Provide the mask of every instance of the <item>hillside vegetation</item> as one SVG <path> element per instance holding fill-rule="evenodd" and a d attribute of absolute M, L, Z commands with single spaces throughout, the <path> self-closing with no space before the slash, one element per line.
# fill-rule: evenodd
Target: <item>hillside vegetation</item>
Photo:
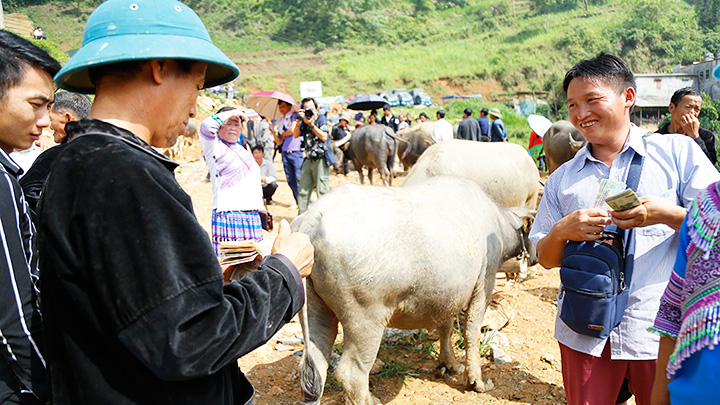
<path fill-rule="evenodd" d="M 551 110 L 542 113 L 562 116 L 565 103 L 561 83 L 565 70 L 578 60 L 604 51 L 618 54 L 627 60 L 636 73 L 670 72 L 673 65 L 701 59 L 705 52 L 720 52 L 720 35 L 714 31 L 720 8 L 720 0 L 535 0 L 305 0 L 186 0 L 203 19 L 215 42 L 239 64 L 243 74 L 236 81 L 236 89 L 242 94 L 264 89 L 280 89 L 299 97 L 299 81 L 322 80 L 324 95 L 348 95 L 404 87 L 424 87 L 437 102 L 440 96 L 456 93 L 480 92 L 489 101 L 505 101 L 516 91 L 539 92 L 548 100 Z M 84 23 L 98 0 L 50 1 L 24 0 L 4 0 L 6 10 L 23 12 L 43 27 L 48 37 L 65 50 L 80 47 Z"/>

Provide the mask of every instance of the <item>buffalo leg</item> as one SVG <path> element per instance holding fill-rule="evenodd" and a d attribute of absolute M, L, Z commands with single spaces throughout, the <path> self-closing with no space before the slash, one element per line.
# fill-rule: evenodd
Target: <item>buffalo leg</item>
<path fill-rule="evenodd" d="M 353 164 L 359 175 L 360 183 L 360 184 L 364 184 L 364 180 L 363 167 L 357 159 L 353 159 Z"/>
<path fill-rule="evenodd" d="M 305 307 L 301 312 L 301 322 L 305 343 L 305 348 L 301 364 L 300 378 L 304 404 L 318 404 L 322 395 L 333 345 L 338 331 L 338 320 L 333 313 L 316 293 L 311 280 L 307 280 L 307 301 Z"/>
<path fill-rule="evenodd" d="M 437 329 L 440 336 L 440 351 L 439 355 L 440 367 L 445 367 L 448 372 L 453 374 L 462 373 L 464 369 L 464 367 L 456 358 L 454 354 L 452 340 L 452 333 L 453 317 L 446 322 L 439 325 Z"/>
<path fill-rule="evenodd" d="M 478 392 L 484 392 L 485 386 L 482 377 L 482 372 L 480 366 L 479 339 L 481 331 L 482 323 L 494 286 L 495 273 L 492 271 L 492 278 L 488 277 L 480 281 L 476 288 L 467 313 L 467 321 L 465 327 L 464 333 L 466 349 L 466 363 L 465 368 L 467 384 L 474 390 Z"/>
<path fill-rule="evenodd" d="M 378 167 L 378 172 L 382 180 L 384 186 L 390 186 L 392 185 L 391 181 L 392 179 L 388 172 L 388 170 L 382 165 Z"/>
<path fill-rule="evenodd" d="M 373 168 L 369 166 L 368 167 L 368 178 L 371 185 L 373 185 L 372 174 L 373 176 Z"/>
<path fill-rule="evenodd" d="M 348 325 L 343 324 L 344 340 L 343 353 L 335 371 L 336 378 L 348 396 L 353 405 L 371 405 L 377 403 L 369 390 L 369 373 L 375 361 L 382 338 L 384 328 L 380 323 L 369 320 L 362 322 L 354 322 Z"/>

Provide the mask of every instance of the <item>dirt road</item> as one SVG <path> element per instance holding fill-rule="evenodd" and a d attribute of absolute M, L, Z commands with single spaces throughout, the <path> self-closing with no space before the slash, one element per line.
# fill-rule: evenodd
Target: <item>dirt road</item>
<path fill-rule="evenodd" d="M 504 307 L 514 313 L 514 318 L 501 331 L 509 343 L 505 351 L 511 360 L 503 364 L 497 364 L 487 357 L 483 359 L 482 371 L 484 380 L 490 379 L 494 388 L 484 393 L 466 391 L 462 377 L 452 376 L 440 376 L 436 369 L 437 336 L 434 331 L 418 332 L 392 340 L 385 340 L 377 357 L 385 363 L 379 373 L 371 376 L 371 390 L 383 403 L 390 404 L 562 404 L 566 403 L 563 391 L 558 346 L 553 337 L 553 326 L 556 310 L 556 299 L 559 282 L 557 270 L 546 270 L 538 266 L 529 269 L 529 278 L 522 282 L 497 281 L 496 290 L 502 297 Z M 239 360 L 239 364 L 257 390 L 256 403 L 260 405 L 269 404 L 295 404 L 301 400 L 298 369 L 302 347 L 291 338 L 302 338 L 300 325 L 294 322 L 285 326 L 270 342 Z M 209 231 L 212 205 L 212 189 L 205 180 L 207 169 L 201 159 L 185 163 L 176 171 L 178 180 L 192 197 L 198 221 Z M 279 188 L 275 198 L 277 204 L 269 207 L 278 222 L 282 217 L 291 220 L 297 213 L 287 208 L 294 203 L 278 156 L 274 163 L 279 179 Z M 344 404 L 345 400 L 341 389 L 330 373 L 322 402 L 329 404 Z M 332 175 L 332 187 L 347 181 L 358 182 L 358 176 L 354 173 L 347 177 Z M 336 342 L 336 350 L 342 349 L 342 334 Z M 456 355 L 462 359 L 465 353 L 456 349 Z M 199 156 L 199 150 L 185 156 Z M 394 184 L 401 184 L 401 177 Z M 460 339 L 456 333 L 454 339 Z"/>

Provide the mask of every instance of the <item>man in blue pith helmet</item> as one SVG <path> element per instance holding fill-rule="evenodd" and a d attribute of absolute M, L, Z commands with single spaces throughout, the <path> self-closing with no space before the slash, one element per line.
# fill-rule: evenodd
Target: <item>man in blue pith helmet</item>
<path fill-rule="evenodd" d="M 73 91 L 97 94 L 88 119 L 66 124 L 66 132 L 73 137 L 54 164 L 39 203 L 39 225 L 42 277 L 42 308 L 46 323 L 47 360 L 52 404 L 250 404 L 255 392 L 236 364 L 239 357 L 263 344 L 297 313 L 305 301 L 300 277 L 310 274 L 314 252 L 306 235 L 290 232 L 287 222 L 282 223 L 272 253 L 257 269 L 239 281 L 225 281 L 208 236 L 194 216 L 191 200 L 174 179 L 176 163 L 152 149 L 171 146 L 194 114 L 198 90 L 230 81 L 238 75 L 238 69 L 212 42 L 198 16 L 185 5 L 173 0 L 109 0 L 98 7 L 88 19 L 82 47 L 55 77 L 57 86 Z"/>

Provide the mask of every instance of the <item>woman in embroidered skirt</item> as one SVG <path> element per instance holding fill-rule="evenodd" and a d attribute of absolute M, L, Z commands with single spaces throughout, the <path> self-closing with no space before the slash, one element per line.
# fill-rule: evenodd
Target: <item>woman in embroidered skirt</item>
<path fill-rule="evenodd" d="M 263 237 L 260 217 L 258 211 L 263 207 L 261 182 L 259 168 L 251 154 L 239 143 L 244 116 L 239 110 L 233 109 L 227 110 L 227 107 L 205 119 L 200 126 L 200 138 L 204 158 L 209 169 L 214 196 L 212 218 L 212 241 L 216 254 L 219 254 L 219 245 L 221 241 L 250 240 L 260 241 Z"/>
<path fill-rule="evenodd" d="M 653 329 L 661 335 L 656 375 L 652 398 L 652 404 L 703 404 L 720 403 L 720 348 L 713 350 L 720 339 L 720 223 L 720 194 L 716 183 L 703 190 L 693 202 L 680 231 L 677 259 L 668 285 L 662 298 Z"/>

